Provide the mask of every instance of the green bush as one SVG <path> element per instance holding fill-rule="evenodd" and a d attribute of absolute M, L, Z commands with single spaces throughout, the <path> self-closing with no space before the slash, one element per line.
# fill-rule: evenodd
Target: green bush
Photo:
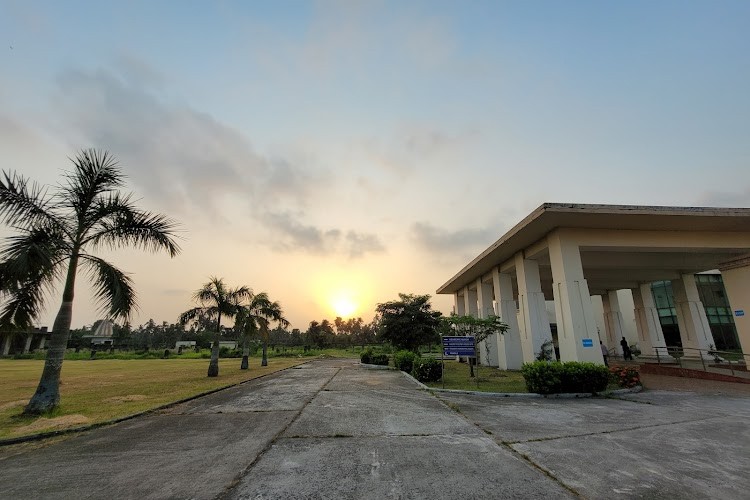
<path fill-rule="evenodd" d="M 371 359 L 373 355 L 373 350 L 370 348 L 365 348 L 367 349 L 363 350 L 360 356 L 361 363 L 365 364 L 369 364 L 371 363 Z"/>
<path fill-rule="evenodd" d="M 557 362 L 535 361 L 535 362 L 523 364 L 521 371 L 525 381 L 527 390 L 532 393 L 545 394 L 560 393 L 562 386 L 562 371 L 563 373 L 562 363 Z"/>
<path fill-rule="evenodd" d="M 389 362 L 389 356 L 386 354 L 382 353 L 380 354 L 373 354 L 370 359 L 370 364 L 386 366 L 388 366 Z"/>
<path fill-rule="evenodd" d="M 398 369 L 407 373 L 411 373 L 413 369 L 413 366 L 416 360 L 419 359 L 419 355 L 411 351 L 406 350 L 402 350 L 395 353 L 394 358 L 394 366 Z"/>
<path fill-rule="evenodd" d="M 609 380 L 609 371 L 606 366 L 593 363 L 571 362 L 560 363 L 556 362 L 537 361 L 532 363 L 523 364 L 522 372 L 528 391 L 541 394 L 566 393 L 593 393 L 605 390 Z"/>
<path fill-rule="evenodd" d="M 416 358 L 414 362 L 411 374 L 418 380 L 421 382 L 433 382 L 441 379 L 442 373 L 442 365 L 440 361 L 434 358 Z"/>

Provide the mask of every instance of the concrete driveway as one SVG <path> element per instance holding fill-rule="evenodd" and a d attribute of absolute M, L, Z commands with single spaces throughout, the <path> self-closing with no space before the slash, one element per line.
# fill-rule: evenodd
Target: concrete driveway
<path fill-rule="evenodd" d="M 750 436 L 747 427 L 750 398 L 695 396 L 661 391 L 629 396 L 626 400 L 526 400 L 466 395 L 432 395 L 419 389 L 399 372 L 363 369 L 354 360 L 319 360 L 154 414 L 88 432 L 58 442 L 0 449 L 0 495 L 4 498 L 422 498 L 696 498 L 747 498 Z"/>

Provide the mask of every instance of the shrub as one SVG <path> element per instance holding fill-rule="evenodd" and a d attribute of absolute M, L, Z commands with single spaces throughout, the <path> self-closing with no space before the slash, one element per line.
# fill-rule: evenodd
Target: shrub
<path fill-rule="evenodd" d="M 525 381 L 528 392 L 543 394 L 561 393 L 562 383 L 562 363 L 557 362 L 535 361 L 535 362 L 523 364 L 521 371 Z"/>
<path fill-rule="evenodd" d="M 373 350 L 370 348 L 366 348 L 368 349 L 363 350 L 360 356 L 361 363 L 365 364 L 369 364 L 371 363 L 371 359 L 373 355 Z"/>
<path fill-rule="evenodd" d="M 440 361 L 434 358 L 416 358 L 414 361 L 411 373 L 415 378 L 421 382 L 433 382 L 441 379 L 442 373 L 442 365 Z"/>
<path fill-rule="evenodd" d="M 386 354 L 383 353 L 379 354 L 373 354 L 370 359 L 370 363 L 376 365 L 380 365 L 387 366 L 389 363 L 389 356 Z"/>
<path fill-rule="evenodd" d="M 393 358 L 394 360 L 394 366 L 398 369 L 407 373 L 411 373 L 415 362 L 419 357 L 419 355 L 411 351 L 403 350 L 396 352 Z"/>
<path fill-rule="evenodd" d="M 561 364 L 563 365 L 562 392 L 577 393 L 595 393 L 605 390 L 609 382 L 609 371 L 606 366 L 588 362 L 566 362 Z"/>
<path fill-rule="evenodd" d="M 523 364 L 522 373 L 529 392 L 542 394 L 565 393 L 593 393 L 605 390 L 609 381 L 609 371 L 606 366 L 593 363 L 569 362 L 562 363 L 556 362 L 535 361 L 537 362 Z"/>
<path fill-rule="evenodd" d="M 630 388 L 641 385 L 639 373 L 637 369 L 632 367 L 618 367 L 616 366 L 609 369 L 610 380 L 615 383 L 620 387 L 626 388 Z"/>

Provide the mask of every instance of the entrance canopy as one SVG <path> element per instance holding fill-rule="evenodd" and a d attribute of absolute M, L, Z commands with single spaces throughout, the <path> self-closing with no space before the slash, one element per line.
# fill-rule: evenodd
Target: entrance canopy
<path fill-rule="evenodd" d="M 552 275 L 547 236 L 554 231 L 562 229 L 577 240 L 584 273 L 591 295 L 600 295 L 609 290 L 636 288 L 641 284 L 655 281 L 677 279 L 682 275 L 717 269 L 750 253 L 750 208 L 671 207 L 544 203 L 474 259 L 437 290 L 437 294 L 454 294 L 500 266 L 502 272 L 514 271 L 515 267 L 515 256 L 521 253 L 525 259 L 532 259 L 538 262 L 542 289 L 547 300 L 552 300 Z M 517 292 L 517 283 L 514 277 L 513 286 Z"/>
<path fill-rule="evenodd" d="M 456 313 L 484 317 L 488 314 L 498 314 L 508 323 L 518 321 L 500 341 L 498 354 L 501 366 L 517 366 L 521 350 L 525 362 L 534 359 L 545 342 L 553 338 L 558 343 L 561 359 L 602 362 L 597 340 L 610 347 L 620 339 L 622 326 L 616 291 L 626 289 L 633 294 L 640 346 L 663 346 L 664 342 L 650 286 L 653 281 L 670 280 L 675 291 L 676 310 L 683 347 L 708 351 L 713 342 L 693 274 L 718 269 L 722 271 L 729 301 L 734 311 L 741 345 L 750 350 L 750 323 L 745 318 L 745 309 L 750 310 L 750 208 L 670 207 L 544 203 L 473 260 L 437 290 L 438 294 L 454 294 Z M 602 336 L 595 324 L 591 302 L 591 295 L 602 295 L 607 325 L 606 337 Z M 554 300 L 557 334 L 552 335 L 546 318 L 545 301 Z"/>

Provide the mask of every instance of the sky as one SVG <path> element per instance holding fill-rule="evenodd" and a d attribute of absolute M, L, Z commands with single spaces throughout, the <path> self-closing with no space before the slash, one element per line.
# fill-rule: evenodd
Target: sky
<path fill-rule="evenodd" d="M 191 294 L 215 275 L 231 286 L 246 285 L 279 301 L 293 327 L 305 330 L 311 320 L 332 319 L 342 311 L 371 320 L 376 303 L 397 299 L 399 293 L 432 294 L 434 308 L 449 314 L 453 297 L 434 296 L 436 288 L 543 202 L 750 207 L 750 2 L 744 1 L 386 1 L 18 1 L 0 0 L 0 170 L 17 172 L 45 185 L 56 186 L 78 150 L 93 147 L 110 151 L 118 159 L 140 207 L 179 220 L 181 253 L 176 258 L 127 249 L 100 254 L 131 275 L 140 299 L 130 323 L 175 322 L 180 313 L 194 306 Z M 84 274 L 78 279 L 72 327 L 90 325 L 103 314 L 95 306 Z M 60 303 L 59 290 L 50 294 L 38 325 L 51 325 Z"/>

